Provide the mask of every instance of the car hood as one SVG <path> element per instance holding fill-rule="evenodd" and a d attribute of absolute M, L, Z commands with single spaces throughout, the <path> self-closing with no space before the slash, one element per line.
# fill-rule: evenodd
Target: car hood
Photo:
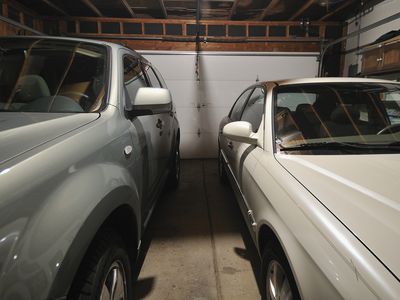
<path fill-rule="evenodd" d="M 399 257 L 400 241 L 400 195 L 399 191 L 400 185 L 400 154 L 378 155 L 347 155 L 339 156 L 333 155 L 329 156 L 321 155 L 295 155 L 277 154 L 277 160 L 302 184 L 364 244 L 395 276 L 400 277 L 400 261 Z"/>
<path fill-rule="evenodd" d="M 5 162 L 36 147 L 54 139 L 60 136 L 86 124 L 98 118 L 100 114 L 96 113 L 66 114 L 64 113 L 36 113 L 9 112 L 5 113 L 0 113 L 0 164 Z"/>

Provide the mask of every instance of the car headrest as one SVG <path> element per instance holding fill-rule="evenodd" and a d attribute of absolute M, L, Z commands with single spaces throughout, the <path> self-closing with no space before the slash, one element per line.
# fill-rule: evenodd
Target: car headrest
<path fill-rule="evenodd" d="M 301 104 L 299 104 L 296 108 L 296 116 L 297 116 L 303 119 L 300 120 L 306 121 L 311 124 L 319 124 L 320 122 L 317 113 L 311 104 L 303 103 Z"/>
<path fill-rule="evenodd" d="M 18 83 L 18 90 L 15 97 L 16 97 L 17 102 L 29 102 L 33 100 L 41 97 L 50 96 L 50 92 L 47 84 L 41 76 L 37 75 L 26 75 L 21 77 Z"/>
<path fill-rule="evenodd" d="M 359 110 L 357 110 L 350 106 L 343 105 L 339 105 L 339 106 L 335 108 L 331 114 L 331 121 L 335 122 L 336 123 L 342 123 L 347 124 L 352 122 L 350 121 L 358 121 L 360 117 L 360 113 Z"/>

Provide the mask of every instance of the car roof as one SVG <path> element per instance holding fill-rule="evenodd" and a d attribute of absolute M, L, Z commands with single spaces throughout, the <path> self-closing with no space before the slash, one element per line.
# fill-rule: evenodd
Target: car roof
<path fill-rule="evenodd" d="M 394 84 L 400 84 L 399 82 L 379 79 L 369 78 L 344 77 L 320 77 L 318 78 L 302 78 L 292 79 L 273 81 L 271 82 L 274 82 L 278 85 L 284 85 L 301 84 L 324 83 L 376 83 L 389 84 L 387 83 Z"/>

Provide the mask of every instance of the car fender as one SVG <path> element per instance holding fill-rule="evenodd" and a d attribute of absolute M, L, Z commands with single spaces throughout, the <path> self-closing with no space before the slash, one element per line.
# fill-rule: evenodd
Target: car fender
<path fill-rule="evenodd" d="M 1 295 L 3 299 L 19 299 L 22 292 L 29 294 L 31 299 L 47 299 L 58 298 L 66 295 L 82 259 L 93 238 L 108 216 L 116 209 L 124 205 L 131 210 L 136 219 L 137 237 L 140 237 L 140 206 L 138 189 L 132 177 L 126 169 L 115 164 L 107 163 L 92 164 L 82 169 L 69 168 L 70 175 L 66 178 L 61 178 L 45 195 L 40 208 L 35 215 L 31 216 L 14 249 L 7 270 L 9 274 L 5 278 L 6 283 L 4 291 Z"/>
<path fill-rule="evenodd" d="M 264 156 L 265 162 L 257 165 L 254 171 L 254 178 L 258 182 L 256 192 L 265 201 L 259 201 L 254 209 L 254 214 L 257 225 L 257 232 L 256 243 L 262 248 L 262 238 L 260 234 L 264 225 L 268 227 L 274 234 L 285 254 L 294 276 L 300 293 L 303 299 L 319 299 L 323 296 L 330 299 L 342 298 L 351 299 L 374 299 L 376 296 L 366 282 L 360 279 L 355 267 L 351 262 L 351 257 L 346 257 L 338 251 L 337 245 L 333 244 L 330 236 L 324 232 L 324 227 L 340 230 L 342 226 L 307 190 L 274 161 L 274 158 Z M 324 225 L 319 225 L 317 219 L 313 219 L 309 211 L 325 223 Z M 343 236 L 338 238 L 348 238 L 349 233 L 342 231 Z"/>

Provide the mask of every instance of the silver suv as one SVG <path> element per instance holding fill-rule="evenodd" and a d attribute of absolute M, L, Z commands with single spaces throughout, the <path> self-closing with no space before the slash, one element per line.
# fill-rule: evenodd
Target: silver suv
<path fill-rule="evenodd" d="M 158 71 L 146 60 L 135 52 L 122 46 L 110 43 L 68 38 L 18 37 L 0 39 L 0 278 L 0 299 L 132 299 L 132 267 L 136 259 L 143 230 L 148 221 L 156 201 L 166 182 L 171 186 L 177 186 L 179 179 L 179 126 L 170 93 Z"/>

